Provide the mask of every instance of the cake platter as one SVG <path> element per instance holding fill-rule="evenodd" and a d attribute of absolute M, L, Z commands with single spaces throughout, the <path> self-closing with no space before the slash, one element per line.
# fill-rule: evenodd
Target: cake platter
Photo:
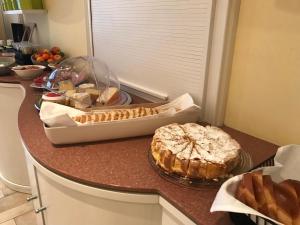
<path fill-rule="evenodd" d="M 241 150 L 240 158 L 239 163 L 231 172 L 229 175 L 223 178 L 214 179 L 210 180 L 204 179 L 199 179 L 184 177 L 174 173 L 170 173 L 164 170 L 158 165 L 157 166 L 156 162 L 151 153 L 151 149 L 148 152 L 148 158 L 151 165 L 156 172 L 163 178 L 168 181 L 178 185 L 184 186 L 190 188 L 197 189 L 205 187 L 214 186 L 219 186 L 228 179 L 234 176 L 250 171 L 253 167 L 253 163 L 250 154 L 243 150 Z"/>

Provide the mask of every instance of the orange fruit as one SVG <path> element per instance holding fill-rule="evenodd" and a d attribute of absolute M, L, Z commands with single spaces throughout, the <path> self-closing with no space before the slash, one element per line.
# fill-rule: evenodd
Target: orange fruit
<path fill-rule="evenodd" d="M 45 53 L 42 55 L 42 57 L 44 60 L 48 60 L 49 58 L 49 54 Z"/>
<path fill-rule="evenodd" d="M 43 57 L 39 56 L 36 60 L 38 62 L 44 62 L 45 61 Z"/>

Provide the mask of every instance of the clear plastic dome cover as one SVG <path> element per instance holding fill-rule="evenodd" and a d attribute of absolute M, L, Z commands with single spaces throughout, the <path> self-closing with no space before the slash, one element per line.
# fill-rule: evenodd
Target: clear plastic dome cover
<path fill-rule="evenodd" d="M 82 56 L 78 57 L 69 58 L 61 62 L 58 66 L 50 75 L 47 84 L 46 83 L 47 88 L 54 90 L 55 89 L 59 89 L 59 91 L 65 94 L 69 91 L 72 90 L 73 93 L 83 93 L 87 88 L 91 92 L 97 90 L 99 93 L 99 95 L 95 102 L 94 100 L 92 105 L 109 105 L 117 103 L 116 93 L 120 91 L 120 84 L 118 78 L 111 71 L 107 65 L 103 62 L 93 57 L 87 56 Z M 113 102 L 110 101 L 113 94 L 114 96 Z M 75 100 L 80 102 L 80 99 Z M 68 96 L 72 99 L 74 97 Z"/>

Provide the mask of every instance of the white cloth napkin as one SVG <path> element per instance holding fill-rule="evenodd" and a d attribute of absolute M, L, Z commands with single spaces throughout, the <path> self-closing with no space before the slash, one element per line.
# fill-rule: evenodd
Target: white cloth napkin
<path fill-rule="evenodd" d="M 40 119 L 46 124 L 51 127 L 70 126 L 77 126 L 77 123 L 73 120 L 70 118 L 73 116 L 81 115 L 85 113 L 85 112 L 75 109 L 74 108 L 59 104 L 46 101 L 42 103 L 40 111 Z"/>

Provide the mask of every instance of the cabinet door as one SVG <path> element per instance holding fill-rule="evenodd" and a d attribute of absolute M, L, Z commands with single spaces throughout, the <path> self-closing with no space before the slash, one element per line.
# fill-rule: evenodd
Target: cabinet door
<path fill-rule="evenodd" d="M 0 150 L 0 174 L 2 178 L 12 185 L 11 188 L 20 191 L 25 191 L 30 190 L 29 185 L 29 181 L 27 173 L 24 152 L 21 144 L 18 126 L 18 112 L 21 104 L 25 95 L 24 89 L 18 84 L 14 84 L 0 83 L 0 102 L 1 106 L 0 115 L 0 141 L 1 145 Z M 18 186 L 23 186 L 24 190 L 18 188 Z"/>
<path fill-rule="evenodd" d="M 118 224 L 127 225 L 161 225 L 161 207 L 157 204 L 152 204 L 130 203 L 105 199 L 76 191 L 57 183 L 38 171 L 37 174 L 38 179 L 42 205 L 48 208 L 44 211 L 45 219 L 45 225 L 120 225 Z"/>
<path fill-rule="evenodd" d="M 186 225 L 180 221 L 170 213 L 167 210 L 163 209 L 162 218 L 162 225 Z"/>
<path fill-rule="evenodd" d="M 27 158 L 26 160 L 27 164 L 27 168 L 32 192 L 31 198 L 32 196 L 32 201 L 34 206 L 34 210 L 37 210 L 41 208 L 41 200 L 39 191 L 38 187 L 38 183 L 36 173 L 36 168 L 32 165 L 31 161 Z M 43 216 L 44 218 L 43 212 L 41 212 L 36 214 L 37 225 L 45 225 Z"/>

